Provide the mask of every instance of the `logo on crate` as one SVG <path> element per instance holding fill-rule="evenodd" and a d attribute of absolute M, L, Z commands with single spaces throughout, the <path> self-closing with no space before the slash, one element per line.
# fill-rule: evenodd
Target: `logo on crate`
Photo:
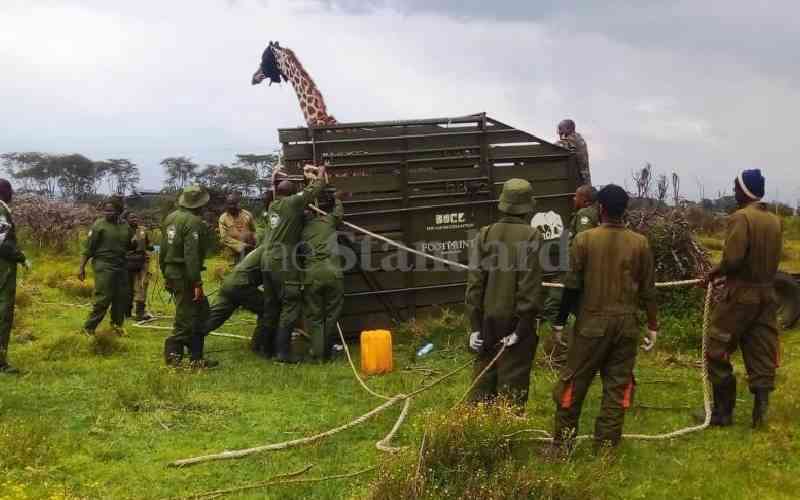
<path fill-rule="evenodd" d="M 564 231 L 564 224 L 560 215 L 552 210 L 547 212 L 540 212 L 535 214 L 531 222 L 531 226 L 539 230 L 545 240 L 559 239 Z"/>
<path fill-rule="evenodd" d="M 427 231 L 436 230 L 465 229 L 474 228 L 474 223 L 468 221 L 465 212 L 448 212 L 446 213 L 438 213 L 434 215 L 433 224 L 426 227 Z"/>

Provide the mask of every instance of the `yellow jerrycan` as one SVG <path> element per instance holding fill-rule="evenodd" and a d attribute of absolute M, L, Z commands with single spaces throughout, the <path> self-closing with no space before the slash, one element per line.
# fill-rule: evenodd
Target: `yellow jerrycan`
<path fill-rule="evenodd" d="M 363 373 L 368 375 L 392 372 L 393 368 L 393 362 L 392 341 L 391 332 L 387 330 L 370 330 L 361 332 L 361 368 Z"/>

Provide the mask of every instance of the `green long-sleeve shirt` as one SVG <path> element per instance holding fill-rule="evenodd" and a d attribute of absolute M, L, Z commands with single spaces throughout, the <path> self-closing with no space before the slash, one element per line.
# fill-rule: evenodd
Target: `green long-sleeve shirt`
<path fill-rule="evenodd" d="M 739 282 L 754 284 L 771 284 L 774 280 L 779 266 L 782 247 L 782 231 L 780 219 L 766 210 L 762 203 L 751 203 L 731 215 L 728 228 L 722 259 L 720 265 L 721 274 Z"/>
<path fill-rule="evenodd" d="M 327 215 L 312 213 L 307 217 L 302 232 L 302 240 L 308 249 L 305 258 L 306 266 L 310 267 L 325 263 L 331 265 L 332 269 L 337 269 L 341 267 L 338 257 L 337 236 L 337 227 L 345 214 L 342 202 L 337 199 L 333 210 Z"/>
<path fill-rule="evenodd" d="M 167 216 L 162 225 L 162 241 L 159 265 L 166 279 L 184 279 L 194 284 L 201 283 L 202 279 L 201 273 L 204 268 L 204 262 L 209 244 L 208 227 L 202 219 L 188 209 L 180 208 Z"/>
<path fill-rule="evenodd" d="M 133 248 L 132 241 L 133 231 L 127 223 L 123 222 L 115 223 L 102 218 L 96 221 L 92 226 L 83 245 L 82 256 L 92 260 L 92 265 L 96 268 L 120 270 L 126 268 L 126 261 L 127 252 Z"/>
<path fill-rule="evenodd" d="M 11 210 L 5 202 L 0 201 L 0 264 L 7 263 L 14 266 L 27 260 L 24 255 L 17 246 L 16 229 L 12 217 Z"/>

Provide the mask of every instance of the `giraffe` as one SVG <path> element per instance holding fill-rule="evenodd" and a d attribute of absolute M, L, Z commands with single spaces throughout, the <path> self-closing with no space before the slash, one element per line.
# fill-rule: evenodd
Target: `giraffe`
<path fill-rule="evenodd" d="M 338 124 L 333 116 L 328 115 L 324 99 L 314 81 L 305 69 L 292 50 L 281 46 L 276 42 L 271 41 L 263 53 L 261 63 L 252 78 L 252 84 L 257 85 L 266 79 L 270 79 L 270 84 L 288 80 L 293 86 L 306 121 L 309 127 L 316 127 Z"/>

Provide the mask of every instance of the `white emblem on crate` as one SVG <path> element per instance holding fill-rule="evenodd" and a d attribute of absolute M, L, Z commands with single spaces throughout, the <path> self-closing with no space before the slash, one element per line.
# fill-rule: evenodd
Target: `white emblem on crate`
<path fill-rule="evenodd" d="M 545 240 L 556 239 L 562 235 L 564 228 L 563 220 L 559 214 L 553 211 L 549 211 L 547 212 L 540 212 L 535 214 L 531 222 L 531 226 L 539 230 Z"/>

